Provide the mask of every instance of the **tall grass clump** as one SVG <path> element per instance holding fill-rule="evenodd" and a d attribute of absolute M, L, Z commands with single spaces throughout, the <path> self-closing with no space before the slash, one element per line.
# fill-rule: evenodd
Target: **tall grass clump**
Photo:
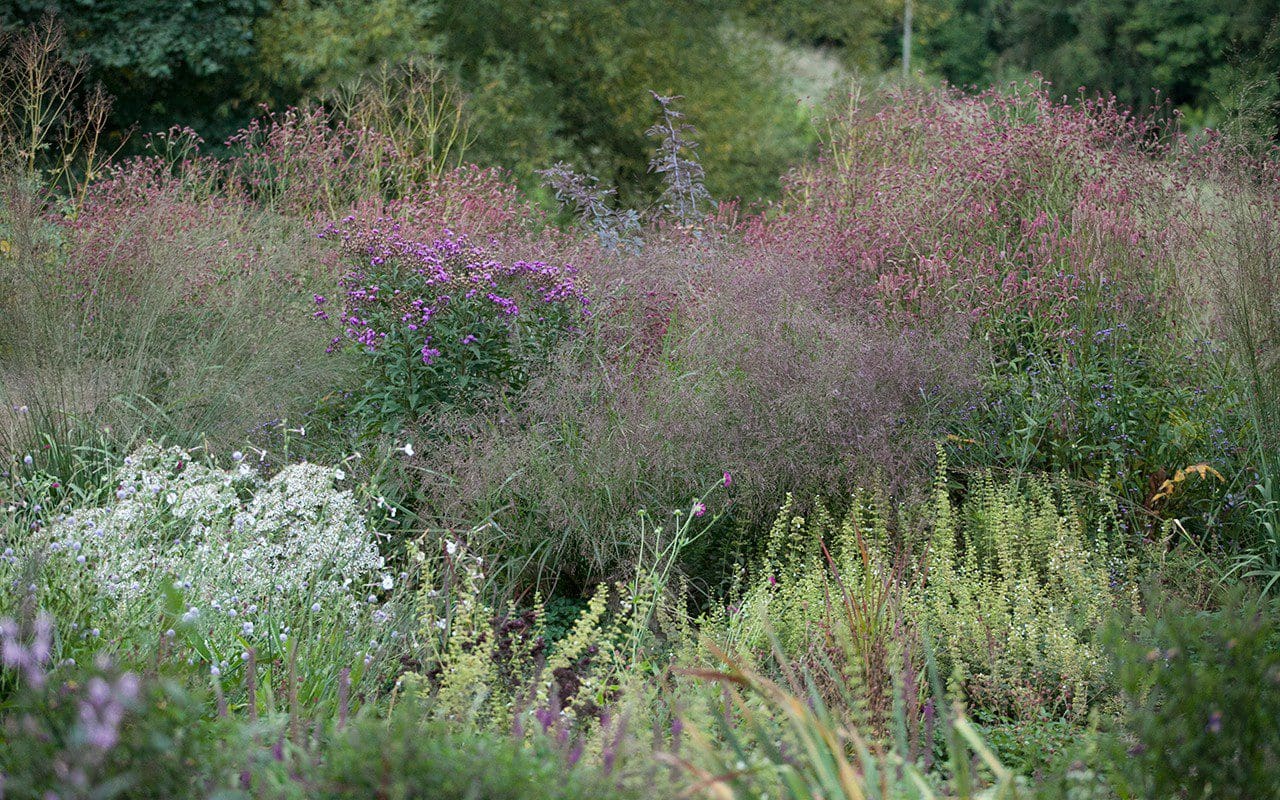
<path fill-rule="evenodd" d="M 1032 84 L 968 95 L 952 90 L 904 90 L 887 97 L 855 97 L 831 122 L 823 157 L 792 172 L 785 197 L 772 212 L 747 221 L 747 238 L 762 250 L 784 248 L 805 259 L 825 281 L 826 291 L 877 318 L 928 324 L 963 318 L 990 349 L 990 367 L 983 370 L 984 398 L 955 423 L 952 457 L 956 464 L 991 465 L 1022 470 L 1066 470 L 1073 478 L 1103 482 L 1131 508 L 1151 510 L 1156 487 L 1179 468 L 1204 461 L 1222 465 L 1236 445 L 1229 403 L 1190 290 L 1204 273 L 1198 240 L 1210 217 L 1195 198 L 1203 155 L 1169 123 L 1131 112 L 1109 99 L 1056 100 L 1045 85 Z"/>
<path fill-rule="evenodd" d="M 278 222 L 217 202 L 193 201 L 171 182 L 137 184 L 135 171 L 91 188 L 81 213 L 75 220 L 41 224 L 52 241 L 47 248 L 15 255 L 8 271 L 13 301 L 41 312 L 16 315 L 6 328 L 3 390 L 7 405 L 39 409 L 41 417 L 88 418 L 123 431 L 146 425 L 158 434 L 180 435 L 196 431 L 224 441 L 241 438 L 254 425 L 300 413 L 329 383 L 305 326 L 310 312 L 301 293 L 281 293 L 278 287 L 303 281 L 312 247 L 305 240 L 289 245 Z"/>
<path fill-rule="evenodd" d="M 1280 426 L 1277 422 L 1280 404 L 1280 303 L 1277 299 L 1277 268 L 1280 255 L 1280 191 L 1274 159 L 1251 157 L 1240 144 L 1224 139 L 1220 157 L 1207 172 L 1204 202 L 1215 210 L 1215 225 L 1206 235 L 1206 256 L 1213 268 L 1207 280 L 1212 320 L 1224 343 L 1222 362 L 1243 408 L 1242 445 L 1246 465 L 1237 490 L 1243 521 L 1242 550 L 1231 572 L 1263 580 L 1269 593 L 1280 578 Z"/>
<path fill-rule="evenodd" d="M 511 537 L 511 549 L 544 565 L 543 572 L 590 583 L 625 567 L 636 547 L 635 508 L 657 513 L 683 506 L 709 476 L 731 473 L 732 520 L 723 523 L 742 537 L 720 536 L 690 549 L 689 558 L 704 558 L 705 579 L 716 582 L 735 544 L 754 547 L 785 493 L 851 492 L 859 476 L 880 475 L 905 492 L 913 474 L 928 474 L 934 440 L 948 411 L 963 406 L 972 385 L 971 353 L 960 334 L 901 330 L 869 323 L 804 293 L 803 276 L 786 258 L 752 259 L 737 253 L 732 244 L 708 239 L 702 242 L 673 242 L 595 265 L 593 320 L 584 339 L 572 344 L 532 380 L 511 411 L 488 418 L 441 419 L 443 444 L 419 457 L 426 511 L 446 527 L 490 515 Z M 561 490 L 566 484 L 582 487 L 570 497 Z"/>

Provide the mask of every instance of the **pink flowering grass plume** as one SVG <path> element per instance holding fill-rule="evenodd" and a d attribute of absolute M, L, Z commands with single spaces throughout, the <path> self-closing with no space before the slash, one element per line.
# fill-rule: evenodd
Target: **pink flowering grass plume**
<path fill-rule="evenodd" d="M 1192 176 L 1182 161 L 1191 148 L 1170 124 L 1129 112 L 1111 98 L 1071 102 L 1052 99 L 1048 85 L 1035 83 L 969 95 L 956 91 L 902 90 L 878 106 L 855 99 L 831 124 L 832 132 L 821 159 L 792 173 L 780 206 L 741 224 L 745 236 L 760 250 L 788 250 L 809 259 L 824 275 L 830 292 L 885 319 L 913 321 L 958 317 L 1009 333 L 1028 333 L 1065 345 L 1096 320 L 1137 319 L 1159 314 L 1174 286 L 1174 268 L 1196 219 L 1184 192 Z"/>
<path fill-rule="evenodd" d="M 810 264 L 791 252 L 761 253 L 709 235 L 703 239 L 653 242 L 638 254 L 618 253 L 592 267 L 592 334 L 563 348 L 530 382 L 514 412 L 486 420 L 447 414 L 432 420 L 439 445 L 424 455 L 423 491 L 436 524 L 447 528 L 492 513 L 507 536 L 501 546 L 580 581 L 602 580 L 635 555 L 634 509 L 682 507 L 711 476 L 732 490 L 734 524 L 746 531 L 769 525 L 782 495 L 853 490 L 866 475 L 882 475 L 904 490 L 933 460 L 939 418 L 968 403 L 976 382 L 975 356 L 963 332 L 906 331 L 865 319 L 864 309 L 834 302 L 813 279 Z M 566 496 L 565 484 L 584 488 Z"/>

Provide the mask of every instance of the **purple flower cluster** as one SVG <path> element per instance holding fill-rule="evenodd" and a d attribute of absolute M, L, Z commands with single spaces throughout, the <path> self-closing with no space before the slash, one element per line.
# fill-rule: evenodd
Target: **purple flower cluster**
<path fill-rule="evenodd" d="M 140 685 L 139 677 L 132 673 L 125 673 L 112 682 L 97 675 L 89 680 L 85 696 L 79 701 L 78 714 L 82 733 L 87 744 L 91 747 L 103 752 L 111 750 L 119 740 L 120 729 L 127 707 L 137 698 Z"/>
<path fill-rule="evenodd" d="M 346 340 L 371 353 L 381 348 L 389 337 L 417 339 L 414 345 L 423 364 L 431 365 L 440 355 L 444 341 L 432 336 L 434 320 L 451 308 L 465 303 L 481 314 L 496 312 L 499 318 L 515 318 L 521 314 L 521 301 L 572 308 L 582 314 L 590 301 L 576 282 L 576 268 L 537 261 L 516 261 L 507 265 L 486 256 L 484 250 L 448 230 L 432 242 L 415 241 L 402 235 L 400 223 L 382 218 L 366 229 L 352 215 L 338 223 L 329 225 L 319 236 L 340 241 L 349 255 L 359 259 L 359 265 L 341 277 L 342 307 L 338 318 L 342 325 L 342 334 L 331 339 L 329 353 Z M 329 320 L 328 298 L 315 294 L 315 318 Z M 464 346 L 476 342 L 479 336 L 470 332 L 458 338 Z"/>
<path fill-rule="evenodd" d="M 30 644 L 23 642 L 19 624 L 10 618 L 0 619 L 0 665 L 20 672 L 32 687 L 39 688 L 43 686 L 45 679 L 45 665 L 52 653 L 53 635 L 54 627 L 52 617 L 42 614 L 36 618 L 32 632 L 32 640 Z"/>

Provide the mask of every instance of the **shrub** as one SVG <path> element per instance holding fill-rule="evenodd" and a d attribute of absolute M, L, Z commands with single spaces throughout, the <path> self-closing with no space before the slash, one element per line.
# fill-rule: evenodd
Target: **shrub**
<path fill-rule="evenodd" d="M 1126 707 L 1122 736 L 1115 742 L 1114 769 L 1119 788 L 1136 796 L 1187 797 L 1275 797 L 1280 783 L 1280 642 L 1271 608 L 1238 589 L 1222 608 L 1205 614 L 1169 602 L 1138 625 L 1134 635 L 1126 635 L 1118 625 L 1111 628 L 1109 644 Z"/>
<path fill-rule="evenodd" d="M 296 97 L 311 91 L 332 89 L 349 81 L 359 81 L 381 65 L 402 65 L 438 49 L 432 40 L 431 19 L 435 10 L 434 5 L 410 0 L 381 0 L 375 3 L 355 3 L 336 0 L 322 3 L 285 3 L 274 7 L 256 22 L 254 34 L 260 79 L 271 82 L 288 96 Z"/>
<path fill-rule="evenodd" d="M 704 132 L 702 154 L 712 195 L 753 199 L 777 193 L 776 175 L 804 150 L 804 123 L 781 84 L 775 57 L 758 38 L 745 35 L 726 24 L 723 8 L 702 4 L 674 6 L 649 0 L 569 3 L 559 0 L 530 8 L 504 3 L 449 0 L 440 4 L 440 26 L 448 32 L 441 56 L 454 66 L 471 99 L 467 106 L 478 138 L 470 151 L 478 162 L 511 168 L 523 187 L 535 184 L 534 171 L 558 160 L 570 160 L 623 191 L 622 203 L 630 207 L 647 205 L 657 181 L 643 178 L 648 160 L 643 134 L 649 120 L 648 89 L 689 98 L 688 112 Z"/>
<path fill-rule="evenodd" d="M 1057 101 L 1044 86 L 1033 84 L 969 95 L 956 91 L 903 90 L 889 97 L 853 98 L 847 110 L 835 117 L 822 158 L 793 172 L 780 207 L 746 221 L 747 239 L 761 250 L 787 249 L 826 277 L 827 289 L 849 305 L 870 308 L 877 317 L 927 324 L 962 317 L 991 348 L 992 369 L 984 374 L 987 400 L 961 434 L 985 445 L 971 459 L 962 447 L 953 450 L 956 463 L 1066 471 L 1096 482 L 1104 469 L 1135 509 L 1151 497 L 1148 481 L 1205 460 L 1222 467 L 1238 442 L 1211 346 L 1202 346 L 1197 295 L 1205 273 L 1202 235 L 1211 223 L 1213 203 L 1201 203 L 1202 169 L 1213 156 L 1153 117 L 1134 116 L 1111 100 Z"/>
<path fill-rule="evenodd" d="M 1018 343 L 1062 346 L 1070 336 L 1105 328 L 1094 321 L 1131 322 L 1160 312 L 1160 302 L 1171 288 L 1178 233 L 1188 229 L 1166 181 L 1180 176 L 1163 171 L 1152 156 L 1172 153 L 1177 142 L 1158 144 L 1165 131 L 1151 119 L 1136 117 L 1112 102 L 1059 103 L 1051 99 L 1046 88 L 1033 85 L 969 96 L 959 93 L 903 90 L 876 108 L 855 99 L 834 121 L 824 157 L 793 174 L 779 213 L 749 221 L 748 232 L 762 247 L 782 246 L 808 255 L 848 300 L 867 302 L 886 316 L 914 318 L 957 314 L 985 323 L 1007 347 Z"/>
<path fill-rule="evenodd" d="M 1239 461 L 1236 412 L 1227 383 L 1214 365 L 1218 347 L 1209 341 L 1190 343 L 1150 338 L 1122 322 L 1114 329 L 1102 329 L 1078 341 L 1069 355 L 1043 356 L 1025 350 L 1012 359 L 995 361 L 986 377 L 986 390 L 974 408 L 957 420 L 948 444 L 953 462 L 962 465 L 998 465 L 1029 472 L 1062 472 L 1075 479 L 1092 483 L 1122 500 L 1149 535 L 1162 519 L 1176 518 L 1202 542 L 1218 531 L 1225 485 L 1220 473 Z M 1214 466 L 1200 477 L 1219 479 L 1185 483 L 1175 492 L 1161 492 L 1165 480 L 1173 479 L 1180 469 L 1198 464 Z"/>
<path fill-rule="evenodd" d="M 471 409 L 520 389 L 534 366 L 580 321 L 588 301 L 575 282 L 575 268 L 522 260 L 507 265 L 485 257 L 483 250 L 449 234 L 428 244 L 401 238 L 398 224 L 387 219 L 369 231 L 330 227 L 323 235 L 340 240 L 349 258 L 359 263 L 341 279 L 342 298 L 337 321 L 343 333 L 332 340 L 330 350 L 347 341 L 365 357 L 369 375 L 351 410 L 369 423 L 366 429 L 394 431 L 401 423 L 436 414 L 449 407 Z M 328 319 L 327 297 L 316 295 L 317 318 Z"/>

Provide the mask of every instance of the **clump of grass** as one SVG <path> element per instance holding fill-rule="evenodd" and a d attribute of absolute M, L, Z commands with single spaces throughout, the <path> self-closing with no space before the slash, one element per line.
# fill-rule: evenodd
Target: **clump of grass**
<path fill-rule="evenodd" d="M 927 475 L 942 418 L 963 402 L 972 386 L 971 351 L 960 335 L 897 330 L 851 319 L 839 309 L 810 301 L 795 284 L 804 278 L 784 257 L 769 262 L 741 260 L 731 245 L 710 240 L 700 243 L 659 245 L 607 267 L 596 265 L 595 328 L 532 381 L 509 409 L 492 416 L 445 419 L 433 430 L 442 443 L 419 458 L 426 509 L 444 527 L 490 516 L 515 539 L 503 541 L 504 552 L 533 558 L 547 574 L 589 584 L 624 568 L 635 549 L 634 509 L 645 508 L 652 513 L 682 507 L 708 474 L 732 473 L 732 518 L 748 547 L 771 522 L 777 504 L 789 490 L 805 496 L 854 490 L 859 478 L 882 477 L 896 490 L 907 493 L 913 476 Z M 703 579 L 718 583 L 732 543 L 722 538 L 689 555 L 703 560 Z M 567 484 L 582 487 L 570 495 L 562 490 Z"/>

